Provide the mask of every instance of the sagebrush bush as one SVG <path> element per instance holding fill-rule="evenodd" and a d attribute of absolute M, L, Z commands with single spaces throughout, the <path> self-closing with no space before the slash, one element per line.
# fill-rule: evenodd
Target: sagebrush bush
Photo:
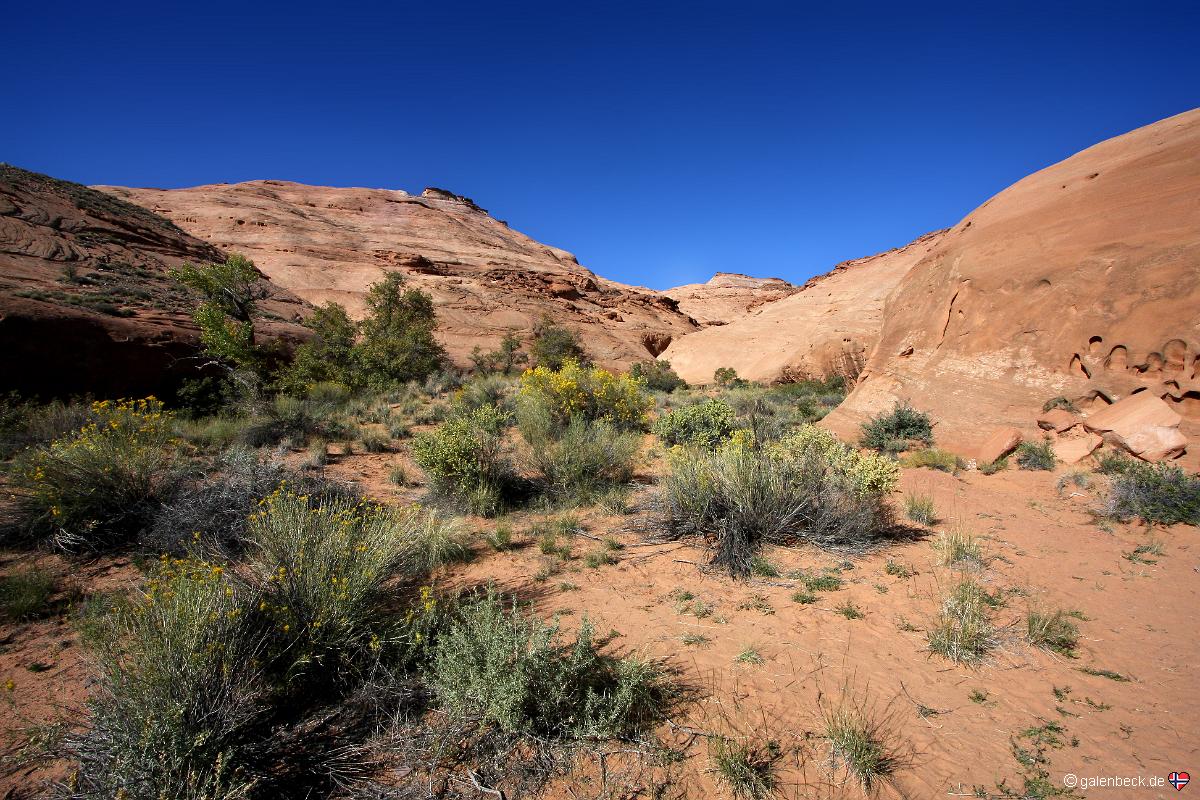
<path fill-rule="evenodd" d="M 913 408 L 906 403 L 897 402 L 891 411 L 875 416 L 862 425 L 861 445 L 865 447 L 882 452 L 898 452 L 909 449 L 915 442 L 929 447 L 933 442 L 932 424 L 928 415 Z"/>
<path fill-rule="evenodd" d="M 554 502 L 572 504 L 589 503 L 606 492 L 629 482 L 633 474 L 640 445 L 640 437 L 635 433 L 623 431 L 604 421 L 593 422 L 582 418 L 573 418 L 564 426 L 557 426 L 542 405 L 522 405 L 518 427 L 527 446 L 524 458 L 535 487 L 541 494 Z"/>
<path fill-rule="evenodd" d="M 468 413 L 455 414 L 434 431 L 417 435 L 412 444 L 413 459 L 428 475 L 431 487 L 435 493 L 467 507 L 475 513 L 490 515 L 500 512 L 510 499 L 517 484 L 517 478 L 504 441 L 504 433 L 510 416 L 494 406 L 483 406 Z"/>
<path fill-rule="evenodd" d="M 662 718 L 672 700 L 672 689 L 661 666 L 634 656 L 618 657 L 602 654 L 594 639 L 592 625 L 585 619 L 574 642 L 564 641 L 557 626 L 524 616 L 515 608 L 507 611 L 497 594 L 490 591 L 463 604 L 453 619 L 440 633 L 430 668 L 429 681 L 445 711 L 456 717 L 476 717 L 503 730 L 554 739 L 617 738 L 634 736 Z"/>
<path fill-rule="evenodd" d="M 469 412 L 485 406 L 493 406 L 505 411 L 511 411 L 514 386 L 512 380 L 498 374 L 488 374 L 475 377 L 463 384 L 455 393 L 452 399 L 452 407 L 459 412 Z"/>
<path fill-rule="evenodd" d="M 286 439 L 302 444 L 315 437 L 334 440 L 351 438 L 357 430 L 345 410 L 345 401 L 340 394 L 327 392 L 322 388 L 331 384 L 317 384 L 306 397 L 295 397 L 288 395 L 278 395 L 265 404 L 243 431 L 244 443 L 256 447 L 269 444 L 276 444 Z"/>
<path fill-rule="evenodd" d="M 653 432 L 668 445 L 687 445 L 712 449 L 729 438 L 735 427 L 735 411 L 728 403 L 717 399 L 709 399 L 700 403 L 672 410 L 661 415 L 653 425 Z"/>
<path fill-rule="evenodd" d="M 258 667 L 267 647 L 262 633 L 246 622 L 248 611 L 219 566 L 200 561 L 164 560 L 132 607 L 117 607 L 96 621 L 100 681 L 93 697 L 90 727 L 73 747 L 79 762 L 77 796 L 87 798 L 123 797 L 132 800 L 158 800 L 163 797 L 229 799 L 248 797 L 264 768 L 253 731 L 261 725 L 267 709 Z"/>
<path fill-rule="evenodd" d="M 1200 474 L 1188 474 L 1180 467 L 1160 463 L 1149 464 L 1128 460 L 1115 468 L 1110 467 L 1114 474 L 1107 498 L 1102 509 L 1104 514 L 1120 520 L 1126 520 L 1137 517 L 1150 522 L 1166 524 L 1183 523 L 1200 527 Z"/>
<path fill-rule="evenodd" d="M 158 501 L 169 493 L 175 477 L 176 454 L 172 441 L 172 422 L 161 402 L 151 397 L 140 400 L 100 401 L 92 404 L 91 421 L 80 429 L 45 446 L 25 451 L 17 460 L 10 477 L 15 496 L 17 532 L 32 536 L 62 550 L 96 552 L 126 543 L 138 533 Z"/>
<path fill-rule="evenodd" d="M 1039 442 L 1027 441 L 1021 442 L 1016 451 L 1016 456 L 1019 468 L 1023 470 L 1034 470 L 1047 471 L 1055 469 L 1056 460 L 1051 443 L 1048 439 Z"/>
<path fill-rule="evenodd" d="M 627 375 L 617 376 L 599 367 L 586 368 L 573 359 L 567 359 L 558 371 L 541 366 L 528 370 L 521 376 L 519 403 L 540 405 L 547 409 L 557 424 L 566 426 L 572 418 L 578 417 L 591 421 L 604 421 L 622 430 L 640 430 L 644 428 L 648 411 L 653 403 L 640 380 Z"/>
<path fill-rule="evenodd" d="M 651 361 L 635 363 L 630 369 L 630 374 L 633 378 L 641 380 L 649 390 L 669 393 L 682 388 L 687 388 L 687 383 L 674 371 L 669 362 L 662 360 L 655 360 Z"/>
<path fill-rule="evenodd" d="M 824 547 L 861 551 L 883 536 L 892 525 L 891 510 L 884 499 L 898 481 L 899 467 L 887 457 L 861 453 L 839 442 L 832 434 L 813 426 L 807 426 L 764 449 L 737 438 L 713 453 L 696 450 L 673 450 L 664 492 L 671 525 L 678 533 L 696 533 L 717 539 L 714 561 L 738 576 L 748 576 L 755 553 L 763 543 L 781 544 L 800 539 Z"/>

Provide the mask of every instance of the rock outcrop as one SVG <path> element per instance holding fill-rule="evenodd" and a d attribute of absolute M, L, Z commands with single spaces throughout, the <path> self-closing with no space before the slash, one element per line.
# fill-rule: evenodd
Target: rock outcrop
<path fill-rule="evenodd" d="M 315 305 L 330 300 L 343 304 L 354 317 L 362 314 L 366 288 L 389 271 L 399 271 L 434 298 L 439 320 L 438 336 L 456 362 L 466 367 L 472 348 L 494 349 L 507 329 L 529 330 L 543 314 L 579 331 L 590 355 L 606 366 L 621 367 L 652 358 L 670 341 L 698 327 L 668 296 L 602 279 L 580 265 L 572 253 L 537 242 L 493 218 L 469 199 L 443 189 L 428 188 L 418 197 L 399 190 L 321 187 L 271 180 L 171 190 L 96 187 L 165 216 L 200 239 L 249 257 L 276 283 Z"/>
<path fill-rule="evenodd" d="M 932 415 L 939 444 L 971 450 L 998 426 L 1011 425 L 1030 431 L 1046 400 L 1064 396 L 1087 414 L 1143 390 L 1163 399 L 1194 429 L 1200 420 L 1200 131 L 1200 109 L 1176 116 L 1101 143 L 1020 181 L 984 203 L 943 236 L 903 276 L 887 300 L 879 341 L 850 397 L 824 423 L 841 434 L 855 436 L 861 421 L 903 399 Z"/>
<path fill-rule="evenodd" d="M 7 165 L 0 165 L 0 346 L 4 367 L 0 372 L 0 392 L 13 390 L 45 397 L 88 393 L 100 396 L 170 395 L 183 377 L 197 377 L 198 334 L 189 315 L 197 303 L 166 273 L 180 263 L 224 260 L 221 250 L 189 235 L 164 218 L 102 192 Z M 264 336 L 296 340 L 308 334 L 298 323 L 308 308 L 299 298 L 263 280 L 261 308 L 269 320 L 260 327 Z"/>
<path fill-rule="evenodd" d="M 707 282 L 700 284 L 688 284 L 665 290 L 663 294 L 677 301 L 680 310 L 704 326 L 725 325 L 768 303 L 787 297 L 799 291 L 799 287 L 778 278 L 756 278 L 742 274 L 718 272 Z"/>
<path fill-rule="evenodd" d="M 745 315 L 725 325 L 710 327 L 674 341 L 663 355 L 683 378 L 691 383 L 710 383 L 718 367 L 733 367 L 742 378 L 770 383 L 837 374 L 854 379 L 862 369 L 883 325 L 883 309 L 886 298 L 910 269 L 937 246 L 943 232 L 934 232 L 904 247 L 840 264 L 827 274 L 814 278 L 784 298 L 752 308 Z"/>

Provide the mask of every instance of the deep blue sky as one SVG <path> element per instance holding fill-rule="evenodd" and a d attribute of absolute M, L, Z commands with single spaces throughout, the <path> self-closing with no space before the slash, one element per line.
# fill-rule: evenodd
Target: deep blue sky
<path fill-rule="evenodd" d="M 729 270 L 800 281 L 841 261 L 900 245 L 927 231 L 949 225 L 1013 181 L 1103 139 L 1200 105 L 1200 3 L 1192 2 L 875 4 L 835 3 L 459 3 L 430 1 L 365 4 L 174 3 L 10 3 L 0 15 L 5 28 L 0 100 L 0 160 L 79 182 L 168 187 L 273 177 L 317 184 L 420 189 L 433 184 L 467 195 L 531 237 L 574 251 L 583 263 L 606 277 L 662 288 Z"/>

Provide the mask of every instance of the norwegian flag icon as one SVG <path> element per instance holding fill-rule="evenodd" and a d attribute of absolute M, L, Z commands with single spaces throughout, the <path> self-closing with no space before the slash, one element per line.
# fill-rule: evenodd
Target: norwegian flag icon
<path fill-rule="evenodd" d="M 1181 791 L 1190 781 L 1190 775 L 1186 772 L 1171 772 L 1168 777 L 1168 781 L 1177 791 Z"/>

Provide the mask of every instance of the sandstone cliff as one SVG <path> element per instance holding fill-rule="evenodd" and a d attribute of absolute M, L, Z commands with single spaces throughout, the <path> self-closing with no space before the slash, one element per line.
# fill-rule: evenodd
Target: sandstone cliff
<path fill-rule="evenodd" d="M 189 315 L 196 302 L 166 274 L 169 269 L 182 263 L 224 260 L 222 251 L 183 232 L 168 220 L 105 193 L 7 165 L 0 165 L 0 350 L 5 368 L 0 371 L 0 392 L 14 390 L 46 396 L 89 393 L 99 396 L 169 394 L 182 377 L 196 377 L 198 335 Z M 297 297 L 264 281 L 265 299 L 260 305 L 268 320 L 262 327 L 264 336 L 297 339 L 307 334 L 297 322 L 307 306 Z"/>
<path fill-rule="evenodd" d="M 886 302 L 879 340 L 856 388 L 826 424 L 844 435 L 854 435 L 861 420 L 903 398 L 932 414 L 938 442 L 970 452 L 997 426 L 1012 425 L 1037 436 L 1033 422 L 1046 400 L 1063 395 L 1085 409 L 1099 408 L 1143 389 L 1165 398 L 1193 429 L 1200 416 L 1200 123 L 1200 109 L 1178 115 L 1099 144 L 1020 181 L 984 203 L 942 237 L 901 280 Z"/>
<path fill-rule="evenodd" d="M 913 265 L 935 248 L 942 235 L 941 231 L 924 236 L 907 246 L 872 256 L 844 262 L 825 275 L 818 276 L 781 299 L 748 309 L 746 314 L 721 327 L 709 327 L 673 342 L 663 355 L 683 378 L 692 383 L 709 383 L 718 367 L 733 367 L 742 378 L 764 382 L 787 381 L 836 373 L 852 378 L 861 370 L 883 324 L 884 299 Z"/>
<path fill-rule="evenodd" d="M 799 291 L 799 287 L 778 278 L 762 279 L 736 273 L 719 272 L 707 282 L 700 284 L 688 284 L 666 290 L 662 294 L 677 301 L 680 310 L 704 326 L 728 324 L 762 305 L 781 299 Z"/>
<path fill-rule="evenodd" d="M 273 180 L 169 190 L 96 187 L 169 218 L 186 231 L 221 248 L 247 255 L 276 283 L 315 305 L 331 299 L 344 305 L 355 316 L 362 313 L 365 290 L 388 271 L 399 270 L 434 297 L 439 320 L 438 335 L 455 361 L 465 366 L 472 348 L 493 349 L 507 328 L 528 330 L 543 314 L 579 331 L 589 354 L 605 365 L 622 367 L 657 356 L 672 340 L 698 327 L 668 296 L 598 278 L 566 251 L 540 243 L 498 221 L 468 199 L 441 189 L 427 189 L 418 197 L 399 190 L 319 187 Z"/>

